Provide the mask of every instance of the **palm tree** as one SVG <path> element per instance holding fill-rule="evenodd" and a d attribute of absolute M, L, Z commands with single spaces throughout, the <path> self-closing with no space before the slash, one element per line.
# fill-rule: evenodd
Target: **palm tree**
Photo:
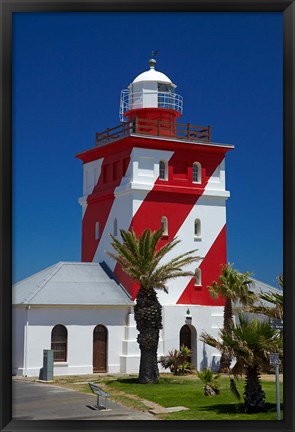
<path fill-rule="evenodd" d="M 283 319 L 283 294 L 274 292 L 268 292 L 264 293 L 258 293 L 258 299 L 265 301 L 272 304 L 274 306 L 268 306 L 262 303 L 257 305 L 252 305 L 245 309 L 245 311 L 258 314 L 262 314 L 271 318 Z"/>
<path fill-rule="evenodd" d="M 243 274 L 234 269 L 230 263 L 222 266 L 221 273 L 218 282 L 214 281 L 211 286 L 208 287 L 211 297 L 216 299 L 222 296 L 225 300 L 223 323 L 223 327 L 224 331 L 230 334 L 233 323 L 233 315 L 232 302 L 240 301 L 242 305 L 245 305 L 254 302 L 255 296 L 253 292 L 249 290 L 249 286 L 252 284 L 249 271 Z M 231 362 L 231 357 L 227 352 L 222 352 L 220 362 L 219 372 L 224 373 L 228 372 Z"/>
<path fill-rule="evenodd" d="M 249 305 L 244 311 L 258 314 L 262 314 L 270 318 L 283 319 L 283 292 L 273 292 L 269 291 L 269 292 L 262 293 L 262 292 L 258 294 L 258 300 L 261 300 L 260 304 L 254 305 Z M 281 273 L 278 277 L 278 282 L 282 289 L 283 287 L 283 276 Z M 264 302 L 267 302 L 271 304 L 271 306 L 265 305 Z"/>
<path fill-rule="evenodd" d="M 167 281 L 176 278 L 183 276 L 194 276 L 194 273 L 189 271 L 183 271 L 182 267 L 199 260 L 200 257 L 193 256 L 195 250 L 189 251 L 172 259 L 164 264 L 160 264 L 161 259 L 169 253 L 180 241 L 175 238 L 160 248 L 158 244 L 163 234 L 164 230 L 162 229 L 152 232 L 148 228 L 137 238 L 133 229 L 126 231 L 121 229 L 120 233 L 123 241 L 121 242 L 111 234 L 112 241 L 111 245 L 118 254 L 108 253 L 113 258 L 120 264 L 122 268 L 133 280 L 139 284 L 139 288 L 136 298 L 136 303 L 134 307 L 134 316 L 139 334 L 137 338 L 141 353 L 139 375 L 139 383 L 154 383 L 158 381 L 159 375 L 157 356 L 157 352 L 159 337 L 159 330 L 162 329 L 162 307 L 159 302 L 157 297 L 156 290 L 163 290 L 167 293 Z"/>
<path fill-rule="evenodd" d="M 220 350 L 221 352 L 226 351 L 236 358 L 236 363 L 231 372 L 237 377 L 245 372 L 244 404 L 245 412 L 250 413 L 257 412 L 265 410 L 265 394 L 262 388 L 260 380 L 260 375 L 261 371 L 270 370 L 269 358 L 269 354 L 274 352 L 279 353 L 282 357 L 282 340 L 276 330 L 272 329 L 268 322 L 262 322 L 256 319 L 251 320 L 239 314 L 239 324 L 231 328 L 231 333 L 226 332 L 225 329 L 221 329 L 220 336 L 221 340 L 217 340 L 204 331 L 201 335 L 200 340 Z"/>

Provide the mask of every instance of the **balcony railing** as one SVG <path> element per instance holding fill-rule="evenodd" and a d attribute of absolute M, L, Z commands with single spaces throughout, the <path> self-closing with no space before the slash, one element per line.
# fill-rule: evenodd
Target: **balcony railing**
<path fill-rule="evenodd" d="M 106 130 L 100 133 L 96 133 L 96 145 L 99 146 L 105 145 L 119 139 L 135 134 L 145 136 L 154 136 L 200 142 L 211 142 L 211 126 L 203 126 L 191 125 L 190 123 L 184 124 L 177 124 L 173 122 L 169 122 L 160 120 L 152 120 L 137 118 L 133 121 L 122 123 L 115 127 L 106 129 Z"/>

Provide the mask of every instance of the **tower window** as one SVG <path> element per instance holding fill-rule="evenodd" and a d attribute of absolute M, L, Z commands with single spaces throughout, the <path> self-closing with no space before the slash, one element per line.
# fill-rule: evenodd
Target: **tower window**
<path fill-rule="evenodd" d="M 200 163 L 196 162 L 195 162 L 192 167 L 192 182 L 195 183 L 201 183 L 201 167 Z"/>
<path fill-rule="evenodd" d="M 159 179 L 163 180 L 167 180 L 168 179 L 168 175 L 167 162 L 162 160 L 159 163 Z"/>
<path fill-rule="evenodd" d="M 200 238 L 201 236 L 201 224 L 200 219 L 195 219 L 194 224 L 194 237 L 196 238 Z"/>
<path fill-rule="evenodd" d="M 158 83 L 158 91 L 161 92 L 168 92 L 172 93 L 172 89 L 171 85 L 163 83 Z"/>
<path fill-rule="evenodd" d="M 164 230 L 163 235 L 166 235 L 164 236 L 168 235 L 168 220 L 166 216 L 163 216 L 161 220 L 161 226 L 163 230 Z"/>
<path fill-rule="evenodd" d="M 62 325 L 57 325 L 52 329 L 51 338 L 51 348 L 53 351 L 53 358 L 55 362 L 66 362 L 67 360 L 67 328 Z"/>
<path fill-rule="evenodd" d="M 113 230 L 113 235 L 116 237 L 118 234 L 118 223 L 116 218 L 114 219 Z"/>
<path fill-rule="evenodd" d="M 201 284 L 201 271 L 199 268 L 195 270 L 195 286 L 200 286 Z"/>
<path fill-rule="evenodd" d="M 95 227 L 95 240 L 98 240 L 99 238 L 100 233 L 99 232 L 99 222 L 96 222 Z"/>

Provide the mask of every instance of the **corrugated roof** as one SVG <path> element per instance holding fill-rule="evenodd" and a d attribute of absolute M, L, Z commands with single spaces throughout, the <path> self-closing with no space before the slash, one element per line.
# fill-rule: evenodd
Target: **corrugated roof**
<path fill-rule="evenodd" d="M 281 288 L 277 288 L 270 285 L 264 283 L 255 279 L 251 278 L 252 282 L 251 286 L 248 288 L 256 294 L 265 293 L 278 293 L 283 294 L 283 290 Z M 273 306 L 272 304 L 268 302 L 263 300 L 263 301 L 260 302 L 266 306 Z M 239 307 L 241 306 L 239 301 L 234 303 L 234 307 Z"/>
<path fill-rule="evenodd" d="M 262 282 L 252 278 L 253 284 L 252 288 L 251 289 L 257 293 L 263 292 L 263 293 L 267 292 L 271 292 L 276 293 L 276 292 L 281 293 L 283 294 L 283 290 L 281 288 L 277 288 Z"/>
<path fill-rule="evenodd" d="M 40 272 L 13 285 L 12 304 L 44 305 L 46 304 L 67 305 L 133 305 L 131 298 L 119 284 L 109 275 L 105 272 L 100 264 L 96 263 L 66 262 L 60 262 Z"/>

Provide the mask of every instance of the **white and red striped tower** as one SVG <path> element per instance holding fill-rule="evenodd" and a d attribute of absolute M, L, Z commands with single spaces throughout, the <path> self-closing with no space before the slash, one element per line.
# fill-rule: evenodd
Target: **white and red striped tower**
<path fill-rule="evenodd" d="M 207 287 L 218 278 L 222 264 L 226 263 L 226 200 L 230 194 L 225 188 L 225 153 L 234 146 L 212 143 L 210 127 L 194 126 L 187 124 L 177 124 L 176 120 L 181 116 L 183 105 L 181 96 L 175 93 L 175 86 L 167 76 L 155 69 L 155 60 L 151 59 L 149 63 L 150 69 L 136 77 L 126 90 L 122 90 L 120 109 L 121 124 L 96 135 L 96 146 L 77 155 L 83 162 L 84 176 L 83 197 L 79 199 L 83 209 L 82 234 L 82 261 L 105 262 L 134 300 L 138 287 L 120 269 L 113 259 L 108 256 L 106 252 L 111 250 L 109 233 L 120 236 L 119 228 L 127 230 L 132 227 L 138 235 L 147 227 L 154 230 L 164 225 L 166 231 L 161 244 L 177 236 L 181 241 L 172 252 L 178 255 L 194 248 L 203 259 L 192 268 L 197 277 L 172 280 L 169 284 L 169 294 L 160 292 L 158 296 L 162 305 L 189 307 L 191 314 L 194 306 L 199 307 L 208 307 L 210 318 L 219 307 L 218 317 L 222 316 L 223 301 L 211 300 Z M 197 323 L 198 327 L 210 329 L 214 326 L 208 318 L 208 325 Z"/>

